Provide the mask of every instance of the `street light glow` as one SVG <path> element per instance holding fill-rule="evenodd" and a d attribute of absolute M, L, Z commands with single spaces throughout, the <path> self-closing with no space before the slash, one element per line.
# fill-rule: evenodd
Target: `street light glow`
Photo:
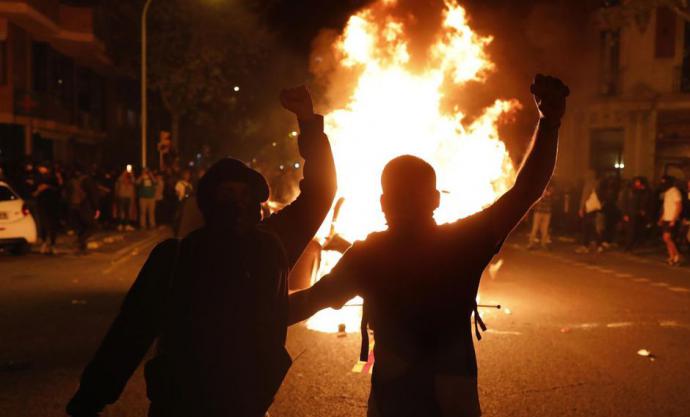
<path fill-rule="evenodd" d="M 240 87 L 238 86 L 234 86 L 233 90 L 236 92 L 239 92 L 240 91 Z"/>

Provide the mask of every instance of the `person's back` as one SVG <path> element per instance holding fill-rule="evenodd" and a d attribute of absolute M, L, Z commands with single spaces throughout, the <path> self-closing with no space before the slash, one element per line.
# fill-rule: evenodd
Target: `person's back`
<path fill-rule="evenodd" d="M 180 255 L 174 278 L 167 316 L 163 320 L 163 330 L 160 336 L 158 357 L 152 361 L 147 381 L 150 388 L 166 384 L 165 376 L 156 374 L 156 362 L 162 360 L 173 366 L 175 386 L 161 398 L 151 398 L 153 403 L 184 416 L 194 415 L 217 416 L 260 416 L 272 401 L 272 393 L 266 393 L 265 381 L 284 375 L 290 364 L 290 359 L 284 347 L 286 334 L 287 306 L 287 278 L 289 263 L 281 241 L 273 232 L 259 227 L 243 235 L 229 233 L 225 230 L 206 227 L 192 233 L 180 242 Z"/>
<path fill-rule="evenodd" d="M 117 198 L 124 198 L 133 200 L 135 197 L 135 185 L 131 173 L 124 171 L 118 178 L 116 182 L 115 193 Z"/>
<path fill-rule="evenodd" d="M 68 196 L 69 204 L 72 209 L 77 209 L 81 207 L 84 202 L 86 198 L 86 193 L 84 189 L 83 183 L 84 179 L 84 175 L 80 173 L 76 173 L 74 177 L 69 180 L 68 185 Z"/>
<path fill-rule="evenodd" d="M 368 337 L 366 322 L 373 329 L 376 341 L 374 348 L 375 362 L 368 411 L 368 416 L 397 417 L 475 416 L 481 415 L 477 389 L 477 368 L 472 339 L 471 314 L 475 312 L 475 326 L 484 327 L 476 311 L 476 296 L 481 274 L 508 234 L 541 195 L 553 172 L 557 146 L 557 133 L 564 110 L 568 89 L 557 79 L 538 76 L 532 88 L 542 116 L 535 137 L 533 146 L 520 170 L 514 187 L 487 209 L 459 221 L 439 226 L 434 222 L 433 213 L 440 205 L 440 193 L 436 188 L 436 177 L 433 167 L 419 158 L 407 155 L 395 158 L 386 165 L 381 176 L 382 193 L 380 202 L 389 230 L 371 235 L 364 241 L 355 243 L 332 270 L 312 287 L 290 295 L 290 322 L 295 323 L 326 307 L 339 308 L 356 294 L 364 298 L 363 343 L 360 359 L 365 356 Z"/>

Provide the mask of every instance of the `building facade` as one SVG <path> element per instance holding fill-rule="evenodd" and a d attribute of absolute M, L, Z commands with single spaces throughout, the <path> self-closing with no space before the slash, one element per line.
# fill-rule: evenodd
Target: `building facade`
<path fill-rule="evenodd" d="M 668 173 L 680 179 L 690 178 L 690 23 L 669 9 L 659 8 L 647 14 L 630 19 L 611 19 L 606 16 L 620 16 L 614 4 L 609 10 L 601 9 L 593 20 L 599 37 L 596 54 L 597 59 L 591 80 L 591 93 L 582 106 L 570 108 L 564 124 L 562 147 L 557 174 L 571 178 L 583 178 L 589 169 L 601 175 L 616 172 L 626 179 L 640 175 L 652 180 Z"/>
<path fill-rule="evenodd" d="M 10 163 L 19 159 L 30 158 L 36 161 L 53 160 L 65 162 L 95 163 L 101 160 L 105 142 L 113 135 L 135 134 L 138 121 L 138 109 L 134 108 L 139 99 L 130 92 L 137 90 L 124 85 L 132 82 L 116 77 L 104 45 L 95 32 L 93 8 L 75 6 L 55 0 L 2 0 L 0 4 L 0 162 Z"/>

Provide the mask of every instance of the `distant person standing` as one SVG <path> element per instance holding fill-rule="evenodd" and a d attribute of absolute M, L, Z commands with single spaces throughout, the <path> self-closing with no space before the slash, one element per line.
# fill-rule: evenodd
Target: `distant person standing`
<path fill-rule="evenodd" d="M 87 249 L 87 241 L 95 229 L 95 222 L 100 217 L 99 204 L 99 191 L 96 182 L 91 176 L 84 173 L 77 169 L 68 184 L 68 196 L 70 217 L 75 228 L 78 238 L 78 248 L 83 254 Z"/>
<path fill-rule="evenodd" d="M 130 215 L 131 205 L 134 204 L 136 196 L 136 187 L 134 177 L 132 173 L 129 170 L 125 169 L 118 178 L 115 185 L 116 211 L 117 222 L 119 231 L 129 231 L 134 230 L 130 224 Z"/>
<path fill-rule="evenodd" d="M 142 173 L 137 182 L 137 187 L 139 202 L 140 225 L 141 229 L 156 227 L 155 210 L 155 204 L 156 182 L 154 177 L 150 171 L 144 167 Z"/>
<path fill-rule="evenodd" d="M 588 171 L 581 196 L 579 211 L 579 215 L 582 220 L 582 225 L 583 237 L 582 246 L 575 250 L 579 253 L 588 253 L 593 242 L 598 253 L 603 251 L 601 235 L 601 229 L 597 223 L 602 219 L 598 219 L 602 214 L 602 204 L 599 195 L 598 184 L 594 171 Z"/>
<path fill-rule="evenodd" d="M 164 223 L 167 218 L 164 213 L 164 201 L 165 182 L 163 176 L 160 171 L 154 171 L 153 176 L 155 183 L 155 194 L 154 198 L 155 202 L 155 213 L 154 217 L 160 222 Z"/>
<path fill-rule="evenodd" d="M 56 241 L 56 237 L 59 226 L 60 202 L 60 194 L 58 181 L 51 170 L 50 165 L 43 164 L 38 167 L 38 175 L 36 178 L 36 189 L 32 195 L 36 199 L 39 222 L 39 233 L 42 241 L 41 254 L 54 254 L 54 248 Z"/>
<path fill-rule="evenodd" d="M 183 170 L 180 178 L 175 185 L 175 194 L 176 198 L 174 228 L 173 228 L 176 235 L 178 234 L 185 204 L 193 192 L 194 188 L 191 182 L 192 177 L 190 169 Z"/>
<path fill-rule="evenodd" d="M 191 180 L 191 173 L 189 169 L 183 170 L 180 178 L 177 182 L 175 186 L 175 191 L 178 202 L 182 202 L 186 199 L 192 195 L 193 187 Z"/>
<path fill-rule="evenodd" d="M 686 245 L 690 248 L 690 178 L 686 185 L 686 198 L 684 199 L 683 220 L 683 224 L 685 232 L 686 232 L 685 237 L 685 241 Z"/>
<path fill-rule="evenodd" d="M 658 224 L 661 227 L 663 240 L 666 245 L 668 253 L 668 257 L 667 262 L 672 266 L 676 266 L 680 264 L 680 257 L 678 249 L 675 242 L 675 238 L 678 231 L 678 227 L 680 223 L 680 218 L 682 211 L 682 196 L 680 190 L 675 184 L 675 179 L 670 176 L 664 176 L 661 180 L 661 190 L 663 194 L 663 203 L 661 213 Z"/>
<path fill-rule="evenodd" d="M 34 165 L 30 160 L 24 164 L 23 169 L 20 175 L 18 185 L 18 191 L 24 202 L 37 223 L 38 230 L 40 230 L 40 219 L 38 215 L 37 203 L 34 194 L 37 187 L 36 179 L 37 175 L 35 170 Z"/>
<path fill-rule="evenodd" d="M 643 234 L 644 228 L 648 221 L 651 193 L 643 177 L 635 177 L 629 185 L 624 190 L 621 194 L 620 203 L 620 207 L 622 212 L 624 225 L 626 233 L 624 251 L 633 251 L 638 244 Z"/>
<path fill-rule="evenodd" d="M 532 248 L 539 242 L 542 248 L 547 249 L 551 243 L 550 234 L 550 226 L 552 214 L 553 200 L 553 186 L 548 185 L 542 196 L 533 208 L 532 227 L 529 240 L 528 250 Z M 541 236 L 537 239 L 538 232 Z"/>

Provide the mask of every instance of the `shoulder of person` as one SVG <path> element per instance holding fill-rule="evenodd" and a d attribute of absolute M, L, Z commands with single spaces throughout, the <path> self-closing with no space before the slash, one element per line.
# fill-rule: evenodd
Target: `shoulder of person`
<path fill-rule="evenodd" d="M 358 240 L 353 243 L 352 248 L 364 248 L 384 244 L 387 240 L 390 235 L 390 231 L 376 231 L 368 234 L 364 240 Z"/>
<path fill-rule="evenodd" d="M 169 238 L 158 243 L 154 248 L 149 256 L 150 258 L 162 256 L 170 256 L 176 253 L 178 249 L 178 245 L 182 243 L 180 240 L 173 238 Z"/>

